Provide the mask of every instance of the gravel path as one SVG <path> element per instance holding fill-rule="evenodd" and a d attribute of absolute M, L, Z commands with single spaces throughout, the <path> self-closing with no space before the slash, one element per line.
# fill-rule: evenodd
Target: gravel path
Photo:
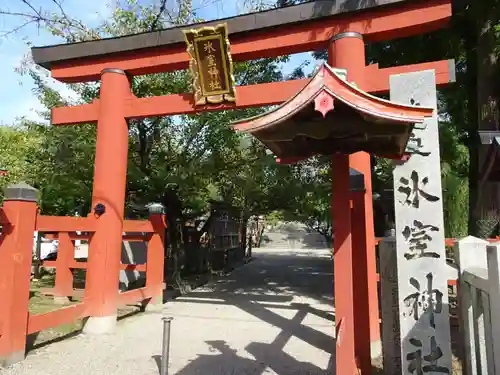
<path fill-rule="evenodd" d="M 163 314 L 174 317 L 172 325 L 170 375 L 211 375 L 254 374 L 307 375 L 334 374 L 333 303 L 332 296 L 333 284 L 332 263 L 327 249 L 254 249 L 255 260 L 219 280 L 165 305 Z M 109 374 L 132 375 L 158 375 L 162 334 L 161 313 L 146 313 L 120 321 L 114 334 L 95 337 L 82 335 L 56 343 L 30 353 L 25 361 L 1 372 L 2 375 L 104 375 Z"/>

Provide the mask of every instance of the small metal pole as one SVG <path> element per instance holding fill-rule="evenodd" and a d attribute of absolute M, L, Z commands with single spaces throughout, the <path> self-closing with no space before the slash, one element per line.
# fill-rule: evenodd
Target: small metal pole
<path fill-rule="evenodd" d="M 170 332 L 172 317 L 162 317 L 163 325 L 163 334 L 162 351 L 161 364 L 160 375 L 168 375 L 169 356 L 170 346 Z"/>

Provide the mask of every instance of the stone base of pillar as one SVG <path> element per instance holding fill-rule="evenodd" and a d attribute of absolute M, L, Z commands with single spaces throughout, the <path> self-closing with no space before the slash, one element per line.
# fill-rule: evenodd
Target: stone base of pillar
<path fill-rule="evenodd" d="M 69 297 L 63 296 L 54 296 L 53 299 L 54 304 L 61 305 L 69 304 L 70 302 L 70 301 Z"/>
<path fill-rule="evenodd" d="M 117 322 L 117 314 L 101 317 L 90 317 L 86 320 L 82 331 L 84 334 L 95 335 L 110 333 L 114 332 Z"/>
<path fill-rule="evenodd" d="M 16 352 L 5 355 L 0 355 L 0 367 L 8 367 L 12 365 L 20 362 L 24 360 L 26 355 L 24 350 L 21 350 Z"/>
<path fill-rule="evenodd" d="M 381 340 L 376 341 L 372 342 L 371 343 L 371 358 L 374 359 L 378 358 L 382 356 L 382 345 Z"/>

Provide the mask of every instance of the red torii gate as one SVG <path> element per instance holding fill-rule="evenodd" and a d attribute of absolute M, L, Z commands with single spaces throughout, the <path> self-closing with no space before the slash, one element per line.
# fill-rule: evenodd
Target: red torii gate
<path fill-rule="evenodd" d="M 108 208 L 100 220 L 90 251 L 110 260 L 102 263 L 115 265 L 121 248 L 128 146 L 127 120 L 131 119 L 278 104 L 287 100 L 305 87 L 307 79 L 237 87 L 237 103 L 196 107 L 191 94 L 177 94 L 148 98 L 138 98 L 130 91 L 130 76 L 186 69 L 189 60 L 181 31 L 190 26 L 103 40 L 36 48 L 32 49 L 34 61 L 52 72 L 52 77 L 62 82 L 73 83 L 101 80 L 100 98 L 89 104 L 57 108 L 52 111 L 52 125 L 62 125 L 97 122 L 97 134 L 93 194 L 93 206 L 101 202 Z M 367 5 L 352 6 L 349 0 L 333 1 L 319 0 L 295 6 L 226 19 L 231 41 L 231 51 L 234 62 L 328 48 L 330 66 L 347 69 L 348 79 L 366 92 L 378 94 L 388 92 L 389 75 L 434 68 L 438 85 L 445 85 L 454 80 L 454 65 L 451 60 L 382 69 L 375 65 L 366 66 L 365 43 L 410 36 L 436 30 L 447 25 L 451 15 L 451 0 L 376 0 Z M 364 223 L 360 232 L 351 236 L 350 220 L 338 228 L 340 235 L 348 238 L 337 251 L 336 281 L 346 287 L 337 298 L 336 319 L 342 332 L 337 344 L 337 370 L 340 375 L 354 374 L 356 358 L 366 357 L 368 342 L 380 343 L 377 283 L 375 263 L 370 159 L 368 153 L 358 152 L 336 162 L 341 168 L 334 173 L 348 174 L 349 167 L 360 171 L 365 177 L 365 190 L 362 196 L 363 212 L 357 212 L 357 220 Z M 114 269 L 102 269 L 101 278 L 87 280 L 88 284 L 101 284 L 99 296 L 92 296 L 97 303 L 90 314 L 99 325 L 111 325 L 115 322 L 117 301 Z M 333 206 L 350 216 L 350 202 L 343 194 L 335 194 Z M 364 290 L 369 298 L 353 294 L 353 280 L 358 276 L 357 287 Z M 355 314 L 358 308 L 369 311 L 368 317 Z M 357 332 L 364 332 L 355 338 L 354 326 L 368 328 Z M 345 188 L 345 183 L 339 182 L 334 193 Z M 353 252 L 356 256 L 356 270 L 353 266 Z M 214 25 L 218 20 L 201 25 Z M 353 275 L 354 270 L 361 271 L 360 275 Z M 362 370 L 368 372 L 365 361 Z"/>

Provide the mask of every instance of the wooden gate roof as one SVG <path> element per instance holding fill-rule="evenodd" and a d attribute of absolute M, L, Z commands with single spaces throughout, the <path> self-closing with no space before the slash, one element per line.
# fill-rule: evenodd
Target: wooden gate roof
<path fill-rule="evenodd" d="M 280 159 L 303 158 L 318 154 L 328 155 L 339 152 L 348 154 L 360 151 L 365 151 L 378 156 L 399 158 L 403 156 L 414 125 L 423 123 L 425 118 L 433 115 L 434 110 L 430 108 L 399 104 L 370 95 L 349 83 L 339 74 L 325 63 L 317 71 L 309 83 L 298 93 L 280 106 L 264 114 L 231 124 L 235 130 L 251 134 L 257 138 L 264 144 Z"/>

